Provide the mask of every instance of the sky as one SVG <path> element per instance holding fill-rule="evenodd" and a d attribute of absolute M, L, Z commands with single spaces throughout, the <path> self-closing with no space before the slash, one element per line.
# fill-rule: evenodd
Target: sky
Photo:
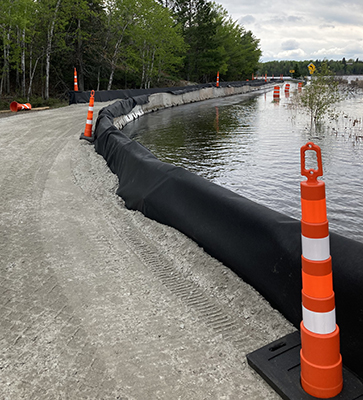
<path fill-rule="evenodd" d="M 252 32 L 256 38 L 260 40 L 260 48 L 262 52 L 261 62 L 277 60 L 314 60 L 318 59 L 341 60 L 345 57 L 347 61 L 350 59 L 363 61 L 363 0 L 270 0 L 216 0 L 215 2 L 227 10 L 230 17 Z"/>

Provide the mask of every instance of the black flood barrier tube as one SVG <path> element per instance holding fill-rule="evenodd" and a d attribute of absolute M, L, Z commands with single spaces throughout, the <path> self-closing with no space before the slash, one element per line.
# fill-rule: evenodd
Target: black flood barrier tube
<path fill-rule="evenodd" d="M 95 102 L 104 102 L 121 99 L 133 98 L 142 95 L 148 95 L 156 93 L 161 93 L 182 94 L 210 87 L 216 87 L 216 84 L 206 84 L 192 85 L 180 87 L 157 88 L 145 89 L 135 89 L 113 90 L 95 91 Z M 89 100 L 91 91 L 69 91 L 69 104 L 89 103 Z M 266 84 L 265 80 L 255 80 L 251 81 L 223 82 L 220 83 L 220 87 L 239 87 L 248 85 L 249 86 L 258 87 Z"/>
<path fill-rule="evenodd" d="M 119 184 L 117 194 L 123 198 L 128 208 L 141 211 L 144 215 L 159 222 L 173 227 L 191 238 L 210 254 L 222 262 L 253 287 L 298 329 L 302 319 L 301 304 L 301 229 L 299 221 L 267 208 L 230 191 L 184 169 L 160 161 L 147 149 L 137 142 L 131 140 L 113 125 L 113 119 L 120 112 L 130 112 L 133 106 L 146 101 L 145 97 L 119 101 L 100 111 L 95 130 L 95 150 L 104 157 L 113 173 L 118 176 Z M 363 244 L 331 232 L 330 236 L 333 265 L 334 290 L 336 294 L 336 314 L 341 333 L 341 351 L 344 365 L 363 379 Z"/>

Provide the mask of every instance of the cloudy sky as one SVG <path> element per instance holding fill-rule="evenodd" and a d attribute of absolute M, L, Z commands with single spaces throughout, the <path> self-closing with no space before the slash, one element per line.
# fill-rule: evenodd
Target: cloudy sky
<path fill-rule="evenodd" d="M 232 19 L 240 22 L 247 30 L 251 30 L 256 38 L 260 39 L 260 47 L 262 51 L 261 61 L 282 60 L 302 60 L 329 59 L 340 60 L 344 57 L 348 59 L 359 59 L 363 62 L 363 0 L 273 0 L 216 0 L 216 4 L 221 4 L 228 12 Z"/>

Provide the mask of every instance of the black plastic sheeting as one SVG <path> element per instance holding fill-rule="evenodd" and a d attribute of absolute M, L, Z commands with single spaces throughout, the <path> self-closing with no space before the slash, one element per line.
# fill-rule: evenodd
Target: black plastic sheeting
<path fill-rule="evenodd" d="M 172 226 L 191 238 L 209 253 L 234 271 L 244 280 L 250 284 L 268 301 L 298 328 L 302 318 L 301 307 L 301 233 L 300 222 L 249 200 L 186 170 L 160 161 L 148 150 L 140 144 L 128 138 L 113 125 L 113 119 L 118 112 L 123 112 L 146 98 L 126 99 L 126 107 L 121 100 L 101 111 L 96 124 L 95 150 L 104 157 L 110 168 L 119 177 L 119 187 L 116 193 L 123 198 L 128 208 L 141 211 L 144 215 L 166 225 Z M 335 234 L 331 233 L 331 253 L 333 261 L 334 285 L 336 296 L 336 308 L 337 322 L 341 331 L 341 351 L 344 365 L 363 378 L 363 244 Z"/>
<path fill-rule="evenodd" d="M 215 84 L 202 84 L 198 85 L 194 85 L 179 87 L 160 88 L 142 89 L 108 90 L 110 91 L 95 91 L 95 102 L 105 102 L 120 99 L 125 99 L 135 97 L 142 95 L 148 95 L 163 92 L 163 93 L 180 94 L 216 86 Z M 89 103 L 91 91 L 69 91 L 69 104 L 85 103 Z M 247 85 L 250 86 L 261 86 L 265 84 L 265 80 L 255 80 L 251 81 L 229 82 L 221 82 L 219 87 L 239 87 Z M 279 83 L 279 80 L 275 81 Z"/>

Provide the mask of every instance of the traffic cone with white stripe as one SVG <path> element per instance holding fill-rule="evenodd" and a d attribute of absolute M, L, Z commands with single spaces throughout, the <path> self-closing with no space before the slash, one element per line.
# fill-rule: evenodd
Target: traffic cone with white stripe
<path fill-rule="evenodd" d="M 74 66 L 74 91 L 78 91 L 78 86 L 77 71 L 75 67 Z"/>
<path fill-rule="evenodd" d="M 91 93 L 87 117 L 85 129 L 84 133 L 82 133 L 80 139 L 84 139 L 90 142 L 94 142 L 94 138 L 92 135 L 93 117 L 94 99 L 95 91 L 93 90 L 92 89 Z"/>
<path fill-rule="evenodd" d="M 16 102 L 17 101 L 12 101 L 10 105 L 10 110 L 13 112 L 15 112 L 23 110 L 31 110 L 31 108 L 32 108 L 30 103 L 21 104 Z"/>
<path fill-rule="evenodd" d="M 302 218 L 301 222 L 302 234 L 302 300 L 303 320 L 301 324 L 301 350 L 300 354 L 301 370 L 301 383 L 304 390 L 309 394 L 318 398 L 328 398 L 336 396 L 341 392 L 343 386 L 342 365 L 342 358 L 340 354 L 340 341 L 339 328 L 336 323 L 335 312 L 335 298 L 332 279 L 332 262 L 330 254 L 328 221 L 326 212 L 325 183 L 316 178 L 323 175 L 320 147 L 309 141 L 301 150 L 301 175 L 308 177 L 307 181 L 301 181 L 301 198 Z M 305 154 L 307 150 L 316 151 L 318 170 L 305 168 Z"/>
<path fill-rule="evenodd" d="M 217 73 L 216 87 L 218 88 L 219 86 L 219 70 Z"/>

